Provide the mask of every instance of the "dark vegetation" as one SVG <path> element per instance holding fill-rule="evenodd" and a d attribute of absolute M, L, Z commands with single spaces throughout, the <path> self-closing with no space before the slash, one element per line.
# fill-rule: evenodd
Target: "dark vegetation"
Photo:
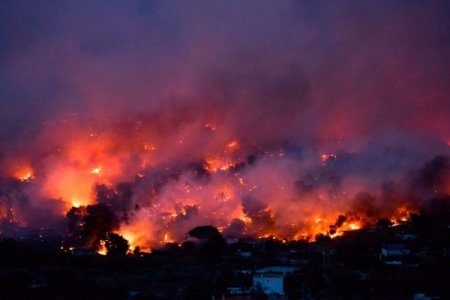
<path fill-rule="evenodd" d="M 450 294 L 450 287 L 447 282 L 450 277 L 450 217 L 448 213 L 448 199 L 436 198 L 430 208 L 419 214 L 413 214 L 408 222 L 393 227 L 388 219 L 379 219 L 374 228 L 349 232 L 336 239 L 331 239 L 327 236 L 318 236 L 316 243 L 298 242 L 284 243 L 273 239 L 259 240 L 241 240 L 228 243 L 217 229 L 211 226 L 196 227 L 188 233 L 190 239 L 181 244 L 170 244 L 149 254 L 135 249 L 134 253 L 128 252 L 128 242 L 122 237 L 112 232 L 116 219 L 110 215 L 106 206 L 99 205 L 82 210 L 73 209 L 68 214 L 71 221 L 72 241 L 81 246 L 88 242 L 97 245 L 100 240 L 104 241 L 108 254 L 104 256 L 88 251 L 83 252 L 67 251 L 67 238 L 19 241 L 5 239 L 0 241 L 0 279 L 1 299 L 212 299 L 213 294 L 217 299 L 230 296 L 228 287 L 242 287 L 249 299 L 267 299 L 266 295 L 252 287 L 252 277 L 256 269 L 271 266 L 295 266 L 297 271 L 285 277 L 284 286 L 287 299 L 412 299 L 413 293 L 423 293 L 444 299 Z M 401 265 L 388 265 L 380 259 L 380 249 L 386 244 L 400 242 L 411 250 L 411 254 L 401 258 Z M 80 227 L 80 222 L 88 224 Z"/>

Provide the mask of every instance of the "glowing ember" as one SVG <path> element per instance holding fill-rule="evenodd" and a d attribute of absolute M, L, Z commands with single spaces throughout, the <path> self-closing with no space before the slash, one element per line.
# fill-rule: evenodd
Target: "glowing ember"
<path fill-rule="evenodd" d="M 321 154 L 320 157 L 322 164 L 323 165 L 324 165 L 328 162 L 327 161 L 336 159 L 337 158 L 336 154 L 330 153 L 323 153 L 325 154 Z"/>
<path fill-rule="evenodd" d="M 98 166 L 100 167 L 96 167 L 91 170 L 91 174 L 94 174 L 100 176 L 102 172 L 102 167 Z"/>
<path fill-rule="evenodd" d="M 17 170 L 14 175 L 15 178 L 23 182 L 28 181 L 34 178 L 34 172 L 32 168 L 30 167 L 25 167 Z"/>
<path fill-rule="evenodd" d="M 102 255 L 106 255 L 107 253 L 106 244 L 104 240 L 101 240 L 100 242 L 99 249 L 97 251 L 98 254 Z"/>
<path fill-rule="evenodd" d="M 147 151 L 154 151 L 158 148 L 154 145 L 149 143 L 144 143 L 144 150 Z"/>
<path fill-rule="evenodd" d="M 81 203 L 76 200 L 72 200 L 71 203 L 72 207 L 79 208 L 81 205 L 82 207 Z"/>
<path fill-rule="evenodd" d="M 216 130 L 216 126 L 213 125 L 209 123 L 208 123 L 204 125 L 204 127 L 212 131 L 215 131 Z"/>
<path fill-rule="evenodd" d="M 167 244 L 168 243 L 173 243 L 176 241 L 172 239 L 171 240 L 169 233 L 166 233 L 164 234 L 163 243 Z"/>
<path fill-rule="evenodd" d="M 357 223 L 350 223 L 348 226 L 350 230 L 358 230 L 362 227 Z"/>
<path fill-rule="evenodd" d="M 238 146 L 239 145 L 237 141 L 232 141 L 228 143 L 227 146 L 228 148 L 232 149 L 236 149 Z"/>
<path fill-rule="evenodd" d="M 234 163 L 228 159 L 216 156 L 217 157 L 213 157 L 207 158 L 204 167 L 208 170 L 212 172 L 222 171 L 226 171 L 234 165 Z"/>

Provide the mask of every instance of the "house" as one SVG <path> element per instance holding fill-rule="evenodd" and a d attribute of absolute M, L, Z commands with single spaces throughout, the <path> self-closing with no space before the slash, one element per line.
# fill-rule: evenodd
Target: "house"
<path fill-rule="evenodd" d="M 268 267 L 256 270 L 253 279 L 253 286 L 256 288 L 260 288 L 265 294 L 269 295 L 273 294 L 278 295 L 284 295 L 284 280 L 285 276 L 294 272 L 299 269 L 294 267 L 278 266 L 274 266 L 272 267 Z"/>
<path fill-rule="evenodd" d="M 262 273 L 258 274 L 253 275 L 253 285 L 254 287 L 259 288 L 267 295 L 272 294 L 284 295 L 284 277 L 282 274 L 276 273 Z"/>
<path fill-rule="evenodd" d="M 413 298 L 411 299 L 416 300 L 431 300 L 434 299 L 430 296 L 425 295 L 427 294 L 421 293 L 415 293 L 414 295 L 413 293 Z"/>
<path fill-rule="evenodd" d="M 236 253 L 238 256 L 247 257 L 247 258 L 252 256 L 252 253 L 249 251 L 243 251 L 239 249 L 236 252 Z"/>

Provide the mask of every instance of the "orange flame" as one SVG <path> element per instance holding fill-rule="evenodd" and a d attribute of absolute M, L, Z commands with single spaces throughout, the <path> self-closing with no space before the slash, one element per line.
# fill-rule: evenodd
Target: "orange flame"
<path fill-rule="evenodd" d="M 18 168 L 14 175 L 15 178 L 23 182 L 28 181 L 34 178 L 34 172 L 32 168 L 28 166 L 23 167 L 19 168 Z"/>

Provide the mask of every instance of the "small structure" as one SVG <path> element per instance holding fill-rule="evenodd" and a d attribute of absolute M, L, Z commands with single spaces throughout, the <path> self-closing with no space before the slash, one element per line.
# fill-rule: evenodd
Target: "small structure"
<path fill-rule="evenodd" d="M 413 300 L 431 300 L 434 299 L 430 296 L 425 295 L 427 294 L 421 293 L 416 293 L 414 294 L 413 295 Z"/>
<path fill-rule="evenodd" d="M 254 287 L 258 288 L 262 288 L 261 289 L 264 293 L 269 295 L 272 294 L 284 295 L 284 278 L 282 274 L 274 273 L 261 273 L 259 274 L 255 274 L 253 278 L 253 283 Z"/>
<path fill-rule="evenodd" d="M 252 253 L 249 251 L 243 251 L 239 249 L 236 252 L 236 253 L 238 256 L 247 257 L 247 258 L 252 256 Z"/>
<path fill-rule="evenodd" d="M 285 276 L 299 269 L 294 267 L 278 266 L 273 266 L 260 269 L 255 271 L 253 278 L 253 286 L 256 288 L 260 288 L 265 294 L 270 295 L 284 295 L 284 280 Z"/>

